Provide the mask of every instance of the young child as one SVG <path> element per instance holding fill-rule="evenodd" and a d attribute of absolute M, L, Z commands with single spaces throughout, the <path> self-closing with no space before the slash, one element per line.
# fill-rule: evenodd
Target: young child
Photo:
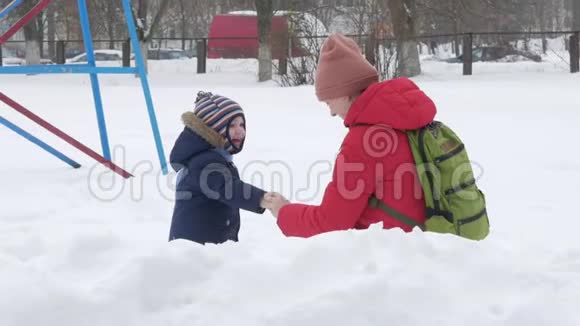
<path fill-rule="evenodd" d="M 182 115 L 185 128 L 179 136 L 170 155 L 171 166 L 177 172 L 176 201 L 170 231 L 169 240 L 186 239 L 200 243 L 222 243 L 229 240 L 238 241 L 238 234 L 240 227 L 239 208 L 261 214 L 264 210 L 265 192 L 240 180 L 239 174 L 232 160 L 232 155 L 238 153 L 243 149 L 246 133 L 245 117 L 241 106 L 229 98 L 211 93 L 199 92 L 196 99 L 195 109 Z"/>

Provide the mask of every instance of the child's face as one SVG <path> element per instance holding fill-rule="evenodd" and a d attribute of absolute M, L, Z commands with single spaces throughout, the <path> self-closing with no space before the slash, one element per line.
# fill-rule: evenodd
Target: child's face
<path fill-rule="evenodd" d="M 331 116 L 337 116 L 337 115 L 344 120 L 351 105 L 353 101 L 352 101 L 350 97 L 346 96 L 343 97 L 342 97 L 326 100 L 325 102 L 329 108 Z"/>
<path fill-rule="evenodd" d="M 244 140 L 246 135 L 245 124 L 243 117 L 239 116 L 238 116 L 230 122 L 229 129 L 228 127 L 229 133 L 229 137 L 231 141 L 232 145 L 233 145 L 238 148 L 240 147 Z"/>

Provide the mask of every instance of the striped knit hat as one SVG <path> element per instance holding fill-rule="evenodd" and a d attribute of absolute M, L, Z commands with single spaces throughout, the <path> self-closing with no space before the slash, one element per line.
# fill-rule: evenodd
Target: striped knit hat
<path fill-rule="evenodd" d="M 241 151 L 243 144 L 238 148 L 232 145 L 228 135 L 228 127 L 232 120 L 238 116 L 244 117 L 243 111 L 240 105 L 234 101 L 226 97 L 208 92 L 200 92 L 197 95 L 193 115 L 191 112 L 184 114 L 183 119 L 185 124 L 211 144 L 217 148 L 221 148 L 225 149 L 231 153 L 236 153 Z M 208 127 L 212 129 L 208 131 L 205 127 Z"/>

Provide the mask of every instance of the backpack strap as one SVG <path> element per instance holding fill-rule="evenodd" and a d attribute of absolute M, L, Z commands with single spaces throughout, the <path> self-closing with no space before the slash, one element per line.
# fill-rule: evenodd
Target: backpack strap
<path fill-rule="evenodd" d="M 374 195 L 372 195 L 369 200 L 369 206 L 372 208 L 378 208 L 387 214 L 404 224 L 413 228 L 417 226 L 421 228 L 421 230 L 425 231 L 425 226 L 419 223 L 412 218 L 401 212 L 391 207 L 378 198 Z"/>
<path fill-rule="evenodd" d="M 453 213 L 449 211 L 439 210 L 428 207 L 426 209 L 426 218 L 429 219 L 433 217 L 434 216 L 441 216 L 446 219 L 449 223 L 454 224 L 454 218 Z"/>

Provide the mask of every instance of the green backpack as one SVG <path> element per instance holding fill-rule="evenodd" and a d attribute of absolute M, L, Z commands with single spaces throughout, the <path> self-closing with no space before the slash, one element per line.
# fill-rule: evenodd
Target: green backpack
<path fill-rule="evenodd" d="M 472 168 L 463 143 L 455 133 L 441 122 L 435 121 L 421 129 L 409 131 L 407 133 L 425 198 L 427 217 L 425 225 L 418 225 L 416 221 L 400 212 L 393 209 L 374 196 L 370 200 L 371 207 L 379 208 L 394 218 L 412 227 L 419 226 L 422 230 L 440 233 L 449 233 L 473 240 L 483 240 L 489 233 L 489 220 L 487 214 L 484 195 L 476 186 Z"/>

